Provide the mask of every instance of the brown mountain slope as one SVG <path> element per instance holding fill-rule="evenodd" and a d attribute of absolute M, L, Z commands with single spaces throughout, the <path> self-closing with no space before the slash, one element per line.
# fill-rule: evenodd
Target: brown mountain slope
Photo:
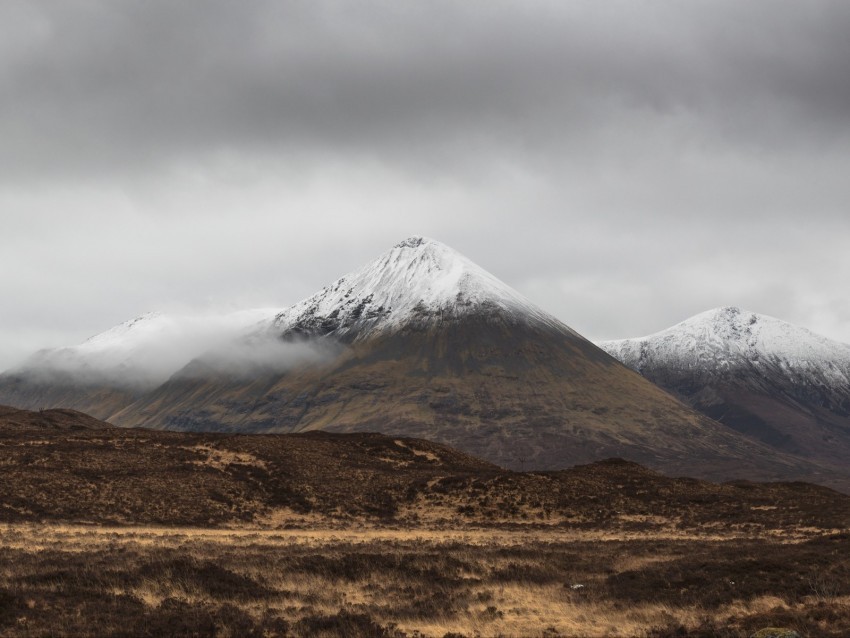
<path fill-rule="evenodd" d="M 716 479 L 802 479 L 842 486 L 842 481 L 814 465 L 744 438 L 695 412 L 569 330 L 494 311 L 486 315 L 469 315 L 453 321 L 410 323 L 401 330 L 352 343 L 331 364 L 304 367 L 283 375 L 268 375 L 243 381 L 201 366 L 199 362 L 140 401 L 111 417 L 117 425 L 184 430 L 221 430 L 235 432 L 295 432 L 321 429 L 342 432 L 371 431 L 436 440 L 512 469 L 558 469 L 618 455 L 667 472 Z"/>
<path fill-rule="evenodd" d="M 0 374 L 0 405 L 10 405 L 20 409 L 35 410 L 47 408 L 60 408 L 78 410 L 101 419 L 106 419 L 111 415 L 129 405 L 144 395 L 144 391 L 123 385 L 113 385 L 103 380 L 99 381 L 80 380 L 70 373 L 56 371 L 20 370 Z"/>
<path fill-rule="evenodd" d="M 850 445 L 850 345 L 829 339 L 779 319 L 732 307 L 725 307 L 704 312 L 656 334 L 634 339 L 604 342 L 599 345 L 620 361 L 691 406 L 732 429 L 781 450 L 839 468 L 846 468 Z"/>
<path fill-rule="evenodd" d="M 55 409 L 32 411 L 18 409 L 7 406 L 0 405 L 0 432 L 6 436 L 18 431 L 23 432 L 42 431 L 95 430 L 113 428 L 110 424 L 84 413 L 71 409 Z"/>
<path fill-rule="evenodd" d="M 661 374 L 656 377 L 646 374 L 647 378 L 701 412 L 737 431 L 781 450 L 839 468 L 847 466 L 847 460 L 850 455 L 850 417 L 837 413 L 831 408 L 818 405 L 815 400 L 807 401 L 782 391 L 779 387 L 766 387 L 770 384 L 761 378 L 747 375 L 747 370 L 739 370 L 736 376 L 707 383 L 693 391 L 685 379 L 666 383 Z"/>
<path fill-rule="evenodd" d="M 146 524 L 220 526 L 243 524 L 273 527 L 358 520 L 410 525 L 503 525 L 507 523 L 613 529 L 649 529 L 656 525 L 695 529 L 710 523 L 733 529 L 776 529 L 804 525 L 829 530 L 850 527 L 850 496 L 808 484 L 715 484 L 689 479 L 672 479 L 623 460 L 611 460 L 558 472 L 517 473 L 504 470 L 441 445 L 374 434 L 335 434 L 318 432 L 290 435 L 234 435 L 166 432 L 115 428 L 72 411 L 24 412 L 0 408 L 0 445 L 3 449 L 4 481 L 0 483 L 0 522 L 86 522 L 102 524 Z"/>

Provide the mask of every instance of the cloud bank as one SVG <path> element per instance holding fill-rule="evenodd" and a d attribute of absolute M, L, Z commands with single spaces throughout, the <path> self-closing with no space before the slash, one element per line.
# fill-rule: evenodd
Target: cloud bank
<path fill-rule="evenodd" d="M 276 311 L 259 309 L 224 315 L 204 315 L 180 316 L 152 313 L 124 323 L 77 346 L 39 351 L 13 372 L 46 381 L 57 380 L 109 385 L 149 391 L 176 374 L 186 377 L 224 375 L 235 377 L 283 373 L 300 365 L 317 364 L 329 359 L 340 351 L 332 343 L 284 342 L 266 329 Z"/>

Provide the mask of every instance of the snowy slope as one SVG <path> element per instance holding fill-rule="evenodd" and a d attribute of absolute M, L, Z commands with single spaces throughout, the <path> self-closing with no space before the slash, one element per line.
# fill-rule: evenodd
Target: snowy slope
<path fill-rule="evenodd" d="M 405 240 L 359 270 L 345 275 L 319 292 L 279 314 L 270 328 L 278 334 L 333 335 L 361 339 L 383 331 L 401 327 L 409 322 L 426 319 L 439 321 L 474 313 L 500 312 L 519 319 L 531 319 L 565 330 L 569 330 L 555 318 L 541 310 L 507 285 L 456 251 L 437 241 L 418 236 Z"/>
<path fill-rule="evenodd" d="M 850 388 L 850 345 L 831 340 L 805 329 L 776 318 L 750 312 L 733 307 L 724 307 L 701 313 L 663 331 L 641 338 L 602 342 L 598 345 L 623 363 L 639 372 L 661 367 L 671 370 L 701 370 L 711 374 L 732 370 L 743 365 L 778 367 L 789 375 L 812 374 L 839 388 Z"/>
<path fill-rule="evenodd" d="M 709 416 L 740 432 L 781 449 L 843 467 L 850 452 L 850 345 L 834 341 L 778 319 L 730 307 L 705 312 L 663 331 L 643 338 L 603 342 L 598 345 L 620 361 Z"/>

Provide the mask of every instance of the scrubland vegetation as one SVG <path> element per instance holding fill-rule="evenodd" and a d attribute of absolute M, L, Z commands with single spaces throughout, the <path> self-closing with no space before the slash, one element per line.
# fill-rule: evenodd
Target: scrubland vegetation
<path fill-rule="evenodd" d="M 634 533 L 618 541 L 605 532 L 571 532 L 563 529 L 509 530 L 342 529 L 322 531 L 296 530 L 196 530 L 184 528 L 118 528 L 48 525 L 6 525 L 0 528 L 0 634 L 7 636 L 85 635 L 90 636 L 437 636 L 644 636 L 658 638 L 678 636 L 747 636 L 762 627 L 779 625 L 796 629 L 803 637 L 850 635 L 850 534 L 807 534 L 785 538 L 776 535 L 748 540 L 732 534 Z"/>
<path fill-rule="evenodd" d="M 615 459 L 558 472 L 510 472 L 437 444 L 374 434 L 346 435 L 238 436 L 120 430 L 71 411 L 20 412 L 8 409 L 0 418 L 0 636 L 232 636 L 432 638 L 598 636 L 747 638 L 763 627 L 793 628 L 804 638 L 847 637 L 850 625 L 850 496 L 809 484 L 714 483 L 664 476 L 635 464 Z"/>

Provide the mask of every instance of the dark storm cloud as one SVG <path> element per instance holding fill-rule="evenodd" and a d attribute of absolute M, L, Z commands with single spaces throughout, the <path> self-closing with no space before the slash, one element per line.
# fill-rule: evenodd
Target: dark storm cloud
<path fill-rule="evenodd" d="M 736 305 L 789 320 L 850 342 L 850 302 L 844 293 L 849 276 L 850 196 L 850 4 L 841 0 L 780 3 L 766 0 L 385 1 L 11 0 L 0 3 L 0 259 L 0 370 L 43 346 L 68 345 L 151 309 L 191 313 L 292 304 L 411 234 L 427 234 L 458 249 L 590 338 L 616 338 L 652 332 L 713 306 Z"/>
<path fill-rule="evenodd" d="M 763 150 L 820 148 L 827 153 L 847 142 L 850 84 L 843 81 L 850 56 L 850 5 L 844 2 L 789 3 L 780 7 L 773 2 L 420 2 L 248 2 L 202 1 L 104 2 L 82 1 L 5 3 L 0 27 L 5 42 L 0 60 L 0 165 L 5 176 L 88 175 L 119 169 L 146 169 L 217 152 L 303 155 L 345 152 L 430 170 L 480 164 L 501 156 L 545 162 L 607 154 L 608 129 L 684 121 L 692 143 Z M 617 151 L 628 156 L 644 153 L 645 138 Z"/>

